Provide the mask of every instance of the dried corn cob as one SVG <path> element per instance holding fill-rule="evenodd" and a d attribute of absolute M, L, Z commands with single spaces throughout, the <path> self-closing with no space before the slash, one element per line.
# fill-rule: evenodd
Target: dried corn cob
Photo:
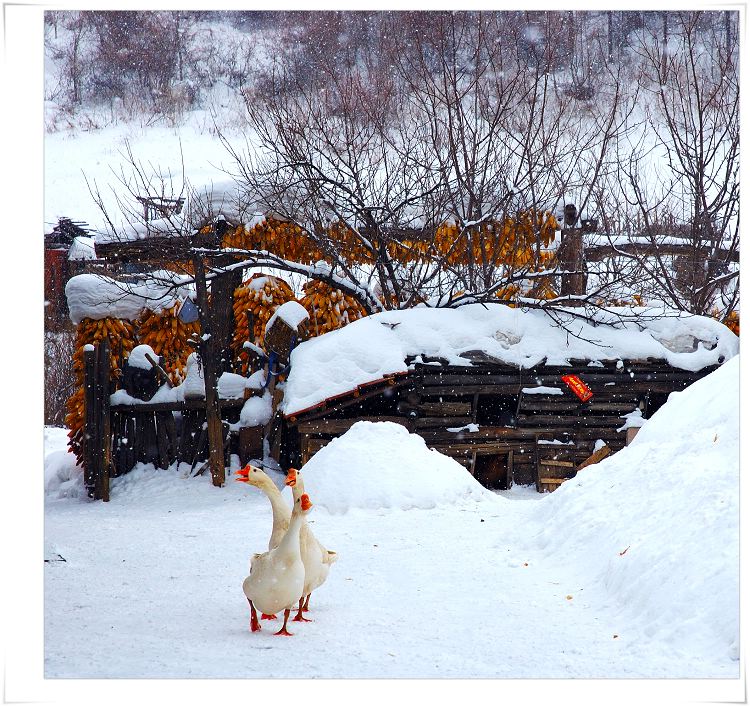
<path fill-rule="evenodd" d="M 83 382 L 83 356 L 84 346 L 88 344 L 98 344 L 107 339 L 112 353 L 110 373 L 110 379 L 116 379 L 120 373 L 118 362 L 128 354 L 136 344 L 134 325 L 129 321 L 109 317 L 97 320 L 85 318 L 78 325 L 76 337 L 76 348 L 73 358 L 73 369 L 79 386 L 66 403 L 67 412 L 65 423 L 69 430 L 69 448 L 76 456 L 78 464 L 82 464 L 83 458 L 83 426 L 85 418 Z"/>
<path fill-rule="evenodd" d="M 173 384 L 178 385 L 184 378 L 186 361 L 191 350 L 187 344 L 187 339 L 200 331 L 199 323 L 184 324 L 177 316 L 182 303 L 177 303 L 171 308 L 158 312 L 146 311 L 137 322 L 137 333 L 139 344 L 149 344 L 156 354 L 164 359 L 163 366 Z"/>
<path fill-rule="evenodd" d="M 340 328 L 353 321 L 367 315 L 365 309 L 352 297 L 344 294 L 340 289 L 335 289 L 326 283 L 316 280 L 310 280 L 304 287 L 305 294 L 300 303 L 306 308 L 310 315 L 310 320 L 308 327 L 310 335 L 315 336 Z"/>

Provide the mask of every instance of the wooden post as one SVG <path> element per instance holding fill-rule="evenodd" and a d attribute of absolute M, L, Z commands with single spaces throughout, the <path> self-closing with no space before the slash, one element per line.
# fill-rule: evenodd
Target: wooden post
<path fill-rule="evenodd" d="M 110 476 L 110 471 L 112 460 L 110 410 L 110 381 L 111 353 L 108 339 L 104 339 L 97 348 L 96 352 L 97 382 L 96 391 L 99 402 L 99 418 L 97 447 L 100 457 L 99 475 L 96 481 L 95 498 L 108 502 L 110 498 L 109 492 Z"/>
<path fill-rule="evenodd" d="M 233 310 L 233 296 L 235 289 L 241 285 L 242 269 L 235 269 L 213 277 L 211 281 L 211 312 L 212 338 L 217 340 L 214 342 L 216 355 L 230 347 L 232 338 L 235 328 L 235 322 Z M 226 371 L 226 365 L 221 369 Z"/>
<path fill-rule="evenodd" d="M 97 430 L 99 419 L 96 396 L 96 351 L 92 349 L 83 351 L 84 369 L 84 425 L 83 446 L 84 468 L 84 484 L 89 498 L 94 498 L 96 481 L 98 477 L 98 468 L 99 454 L 96 449 L 96 441 L 98 437 Z"/>
<path fill-rule="evenodd" d="M 112 462 L 109 397 L 110 393 L 110 350 L 109 343 L 106 339 L 93 349 L 84 351 L 84 441 L 83 445 L 84 459 L 84 481 L 88 497 L 99 500 L 109 501 L 109 484 L 110 466 Z"/>
<path fill-rule="evenodd" d="M 561 244 L 557 255 L 560 268 L 569 273 L 561 275 L 561 284 L 560 295 L 585 295 L 586 279 L 583 271 L 584 263 L 583 238 L 582 230 L 577 228 L 562 229 Z"/>
<path fill-rule="evenodd" d="M 510 450 L 507 455 L 507 462 L 506 473 L 505 488 L 510 489 L 513 485 L 513 450 Z"/>
<path fill-rule="evenodd" d="M 218 340 L 214 341 L 214 332 L 213 319 L 209 308 L 204 265 L 200 255 L 194 255 L 193 262 L 202 334 L 199 346 L 205 389 L 207 427 L 209 448 L 209 461 L 213 486 L 222 487 L 225 482 L 225 472 L 222 427 L 217 386 L 217 368 Z"/>

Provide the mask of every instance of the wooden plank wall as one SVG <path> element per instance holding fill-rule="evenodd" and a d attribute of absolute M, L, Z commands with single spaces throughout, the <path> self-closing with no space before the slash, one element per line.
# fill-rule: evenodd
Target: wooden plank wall
<path fill-rule="evenodd" d="M 295 435 L 300 452 L 297 463 L 303 464 L 332 439 L 344 433 L 358 420 L 397 422 L 423 437 L 428 445 L 454 458 L 476 476 L 502 486 L 509 483 L 503 465 L 510 466 L 510 477 L 515 483 L 536 484 L 544 461 L 563 458 L 577 466 L 591 455 L 597 440 L 603 440 L 614 453 L 625 445 L 625 432 L 616 431 L 625 423 L 623 416 L 639 406 L 645 418 L 654 413 L 670 392 L 683 389 L 717 367 L 695 373 L 673 368 L 661 360 L 615 362 L 594 366 L 578 361 L 569 366 L 540 366 L 522 371 L 484 362 L 470 368 L 449 366 L 417 365 L 385 393 L 378 389 L 367 399 L 357 393 L 339 398 L 287 421 L 290 434 Z M 568 389 L 560 376 L 572 373 L 579 375 L 595 395 L 584 404 Z M 561 395 L 527 392 L 542 387 L 559 389 Z M 467 427 L 471 422 L 480 425 L 476 432 Z M 490 461 L 489 457 L 502 457 L 501 461 Z"/>

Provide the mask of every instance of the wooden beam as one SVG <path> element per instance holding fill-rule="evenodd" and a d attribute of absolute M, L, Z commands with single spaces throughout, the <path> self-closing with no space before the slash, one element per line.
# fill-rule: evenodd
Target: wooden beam
<path fill-rule="evenodd" d="M 539 464 L 546 466 L 560 467 L 567 468 L 575 468 L 575 464 L 572 462 L 560 460 L 550 459 L 540 459 Z"/>
<path fill-rule="evenodd" d="M 577 472 L 584 468 L 590 465 L 597 463 L 609 455 L 613 451 L 606 445 L 599 449 L 586 459 L 577 467 Z"/>
<path fill-rule="evenodd" d="M 571 428 L 584 427 L 613 427 L 615 430 L 624 424 L 624 418 L 620 417 L 599 416 L 593 415 L 517 415 L 517 421 L 520 426 L 533 426 L 544 427 L 552 425 L 563 426 L 567 426 Z"/>

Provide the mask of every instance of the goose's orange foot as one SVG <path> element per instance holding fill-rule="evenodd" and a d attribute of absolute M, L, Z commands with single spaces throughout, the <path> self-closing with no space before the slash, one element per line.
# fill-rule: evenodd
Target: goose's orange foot
<path fill-rule="evenodd" d="M 261 631 L 261 626 L 258 620 L 256 610 L 251 600 L 248 598 L 249 603 L 251 611 L 251 618 L 250 629 L 252 632 Z"/>
<path fill-rule="evenodd" d="M 302 616 L 299 612 L 292 620 L 294 621 L 311 622 L 313 621 Z"/>
<path fill-rule="evenodd" d="M 275 635 L 280 635 L 291 636 L 294 634 L 292 634 L 287 630 L 285 626 L 283 626 L 279 631 L 274 634 Z"/>
<path fill-rule="evenodd" d="M 270 614 L 262 613 L 261 615 L 261 619 L 265 619 L 269 620 L 277 618 L 276 614 Z"/>

